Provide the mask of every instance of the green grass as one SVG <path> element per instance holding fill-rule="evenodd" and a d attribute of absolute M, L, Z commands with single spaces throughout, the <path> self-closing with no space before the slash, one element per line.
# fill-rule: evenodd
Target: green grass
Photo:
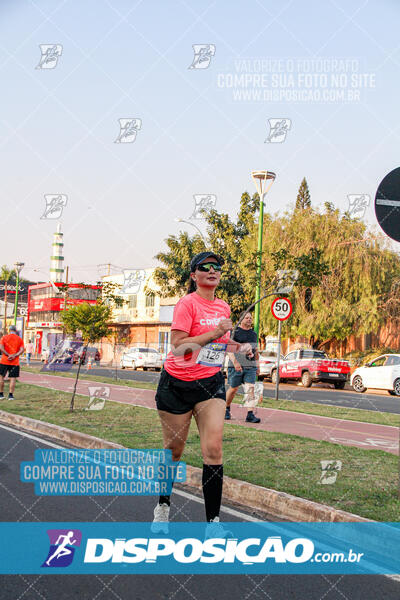
<path fill-rule="evenodd" d="M 292 435 L 266 432 L 226 423 L 224 434 L 224 472 L 228 476 L 333 506 L 377 521 L 399 521 L 400 501 L 397 494 L 398 480 L 398 457 L 379 450 L 366 450 L 317 441 Z M 17 399 L 11 403 L 6 400 L 0 401 L 0 409 L 49 422 L 116 442 L 130 448 L 159 448 L 162 444 L 161 428 L 155 411 L 111 402 L 107 402 L 103 411 L 85 411 L 89 399 L 81 396 L 76 397 L 76 409 L 72 414 L 69 410 L 70 394 L 19 383 Z M 197 427 L 192 422 L 183 458 L 188 464 L 201 467 L 202 463 Z M 321 475 L 320 460 L 342 460 L 342 468 L 334 485 L 322 485 L 318 483 Z"/>
<path fill-rule="evenodd" d="M 359 421 L 367 423 L 387 425 L 400 427 L 400 414 L 341 407 L 328 406 L 310 402 L 304 402 L 280 399 L 277 403 L 274 399 L 264 398 L 261 406 L 263 407 L 315 415 L 348 420 Z M 80 379 L 109 384 L 113 384 L 135 388 L 148 389 L 156 390 L 157 385 L 150 382 L 142 382 L 123 379 L 116 380 L 112 378 L 108 377 L 93 375 L 89 372 L 81 371 Z M 45 374 L 67 377 L 76 377 L 72 372 L 64 372 L 50 373 Z M 40 367 L 27 367 L 23 366 L 22 370 L 27 372 L 40 373 Z M 242 396 L 238 393 L 233 402 L 240 403 Z"/>

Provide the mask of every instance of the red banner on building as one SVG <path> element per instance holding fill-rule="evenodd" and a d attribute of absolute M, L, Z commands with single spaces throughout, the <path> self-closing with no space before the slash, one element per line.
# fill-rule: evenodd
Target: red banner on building
<path fill-rule="evenodd" d="M 31 298 L 29 304 L 29 312 L 48 311 L 63 311 L 65 306 L 63 298 L 45 298 L 36 300 Z M 67 299 L 67 306 L 75 306 L 83 303 L 94 304 L 97 302 L 95 300 L 77 299 Z"/>

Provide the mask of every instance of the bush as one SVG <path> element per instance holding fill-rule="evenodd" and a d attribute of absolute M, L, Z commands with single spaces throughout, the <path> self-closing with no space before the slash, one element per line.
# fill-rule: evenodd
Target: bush
<path fill-rule="evenodd" d="M 344 358 L 349 361 L 350 365 L 355 368 L 366 364 L 366 363 L 379 356 L 385 354 L 399 353 L 400 350 L 387 347 L 381 347 L 379 348 L 369 348 L 365 350 L 361 351 L 355 351 L 345 354 Z"/>

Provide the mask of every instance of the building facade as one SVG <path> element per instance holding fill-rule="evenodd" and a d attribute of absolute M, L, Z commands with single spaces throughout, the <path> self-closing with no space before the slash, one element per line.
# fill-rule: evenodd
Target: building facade
<path fill-rule="evenodd" d="M 103 277 L 103 282 L 109 282 L 118 285 L 118 294 L 124 299 L 124 306 L 113 309 L 113 317 L 111 325 L 114 332 L 114 337 L 112 341 L 103 339 L 101 348 L 102 358 L 104 362 L 118 359 L 124 348 L 131 346 L 144 346 L 153 348 L 165 354 L 169 351 L 170 341 L 170 330 L 174 307 L 179 298 L 172 298 L 162 299 L 159 293 L 159 289 L 154 280 L 154 268 L 134 270 L 115 275 Z"/>
<path fill-rule="evenodd" d="M 31 338 L 35 345 L 35 353 L 39 355 L 45 350 L 49 349 L 51 344 L 58 343 L 63 336 L 62 312 L 70 307 L 83 303 L 95 304 L 98 296 L 101 292 L 101 287 L 94 285 L 72 284 L 66 285 L 60 282 L 30 284 L 28 291 L 28 298 L 27 319 L 25 331 L 25 342 Z"/>

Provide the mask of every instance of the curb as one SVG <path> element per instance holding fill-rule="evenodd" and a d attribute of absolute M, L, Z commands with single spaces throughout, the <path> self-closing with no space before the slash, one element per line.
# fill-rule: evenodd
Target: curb
<path fill-rule="evenodd" d="M 230 501 L 271 516 L 277 519 L 301 522 L 371 522 L 373 521 L 335 508 L 271 489 L 224 476 L 223 498 Z M 0 423 L 11 425 L 19 429 L 45 436 L 78 448 L 95 449 L 123 449 L 124 446 L 96 437 L 49 423 L 0 410 Z M 188 465 L 186 466 L 187 478 L 184 485 L 198 490 L 202 490 L 202 469 Z"/>

